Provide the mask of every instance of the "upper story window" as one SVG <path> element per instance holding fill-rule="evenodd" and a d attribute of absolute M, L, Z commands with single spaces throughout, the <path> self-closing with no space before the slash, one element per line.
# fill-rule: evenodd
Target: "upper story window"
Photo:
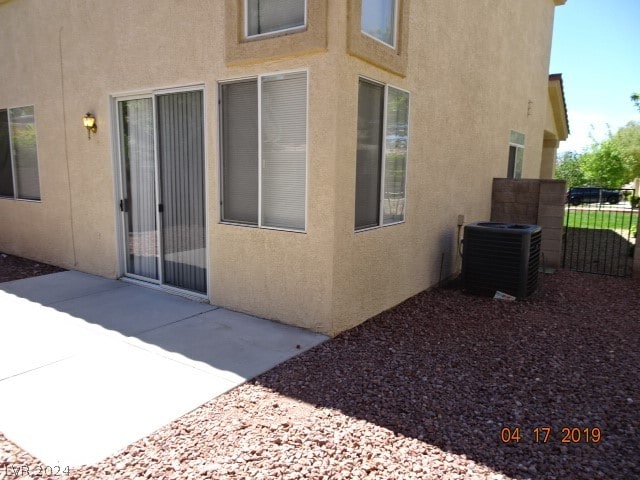
<path fill-rule="evenodd" d="M 246 0 L 245 6 L 246 18 L 246 37 L 251 38 L 291 31 L 303 29 L 306 25 L 306 0 Z"/>
<path fill-rule="evenodd" d="M 398 15 L 397 8 L 397 0 L 362 0 L 361 19 L 361 31 L 365 34 L 370 36 L 384 43 L 392 48 L 396 48 L 396 41 L 397 19 Z"/>
<path fill-rule="evenodd" d="M 40 200 L 40 192 L 34 110 L 33 106 L 5 109 L 0 109 L 0 197 L 6 197 L 30 200 Z"/>

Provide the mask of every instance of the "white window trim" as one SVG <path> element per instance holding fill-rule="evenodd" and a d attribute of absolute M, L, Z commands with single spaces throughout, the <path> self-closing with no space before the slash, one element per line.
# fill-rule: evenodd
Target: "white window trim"
<path fill-rule="evenodd" d="M 262 74 L 255 76 L 239 77 L 218 82 L 218 139 L 219 177 L 218 186 L 219 224 L 234 226 L 299 233 L 307 233 L 308 217 L 309 161 L 309 74 L 308 69 L 293 69 Z M 262 131 L 262 78 L 297 73 L 306 73 L 306 103 L 305 134 L 306 138 L 305 159 L 305 187 L 304 210 L 304 229 L 296 229 L 263 225 L 262 220 L 262 143 L 261 139 Z M 257 80 L 258 125 L 258 224 L 251 224 L 223 219 L 224 200 L 223 195 L 224 190 L 223 181 L 224 177 L 223 166 L 223 139 L 221 134 L 222 118 L 221 87 L 226 84 L 231 84 L 249 80 Z"/>
<path fill-rule="evenodd" d="M 244 19 L 243 23 L 244 25 L 244 38 L 247 40 L 257 40 L 281 35 L 289 33 L 294 33 L 306 30 L 308 21 L 308 0 L 304 0 L 304 20 L 303 25 L 282 29 L 266 33 L 251 35 L 249 33 L 249 26 L 248 3 L 249 0 L 244 0 L 244 13 L 243 11 Z"/>
<path fill-rule="evenodd" d="M 405 165 L 405 176 L 404 180 L 405 196 L 405 201 L 403 219 L 388 223 L 384 223 L 384 202 L 385 198 L 384 194 L 386 165 L 386 156 L 387 150 L 386 146 L 387 110 L 388 89 L 390 87 L 396 90 L 407 93 L 411 99 L 410 91 L 363 76 L 359 76 L 358 81 L 363 80 L 384 87 L 383 110 L 383 124 L 382 129 L 383 133 L 381 153 L 382 158 L 379 191 L 380 197 L 378 225 L 357 229 L 354 228 L 355 233 L 365 232 L 395 225 L 406 223 L 407 211 L 407 192 L 406 188 L 408 175 L 409 159 L 410 133 L 410 129 L 411 101 L 409 100 L 407 112 L 407 149 Z"/>
<path fill-rule="evenodd" d="M 0 110 L 6 110 L 8 126 L 10 149 L 10 159 L 12 171 L 12 176 L 13 196 L 8 196 L 0 195 L 0 199 L 34 203 L 42 203 L 42 196 L 40 178 L 40 171 L 38 139 L 36 123 L 36 113 L 35 104 L 28 104 L 26 105 L 22 105 L 4 108 L 0 108 Z M 18 193 L 17 172 L 12 139 L 13 135 L 10 118 L 10 110 L 26 107 L 33 107 L 34 126 L 36 129 L 36 155 L 38 163 L 38 188 L 40 195 L 40 199 L 34 199 L 20 198 Z"/>
<path fill-rule="evenodd" d="M 399 0 L 394 0 L 394 19 L 393 40 L 393 44 L 390 44 L 362 30 L 362 20 L 361 22 L 360 29 L 362 34 L 388 47 L 393 49 L 397 49 L 397 43 L 399 22 L 398 18 L 399 8 Z M 361 2 L 361 9 L 363 8 Z M 362 17 L 362 10 L 361 15 Z"/>

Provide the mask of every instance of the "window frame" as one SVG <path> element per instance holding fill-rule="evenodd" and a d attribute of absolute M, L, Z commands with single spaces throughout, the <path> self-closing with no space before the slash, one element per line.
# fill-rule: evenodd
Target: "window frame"
<path fill-rule="evenodd" d="M 378 210 L 378 225 L 357 228 L 355 225 L 355 203 L 354 206 L 354 232 L 356 233 L 368 231 L 400 224 L 406 223 L 407 211 L 407 193 L 406 188 L 407 184 L 409 160 L 410 133 L 411 97 L 411 91 L 361 75 L 358 78 L 358 90 L 360 87 L 360 82 L 364 81 L 384 88 L 383 103 L 383 115 L 381 147 L 380 172 L 380 176 L 378 188 L 379 199 Z M 404 170 L 404 187 L 405 193 L 402 220 L 400 220 L 384 223 L 385 182 L 387 147 L 387 143 L 386 139 L 387 135 L 388 115 L 387 116 L 388 96 L 389 88 L 408 94 L 409 100 L 407 107 L 407 139 L 406 154 Z M 355 199 L 355 187 L 354 189 L 354 201 Z M 357 170 L 356 172 L 356 183 L 357 181 Z M 358 116 L 356 114 L 356 122 Z"/>
<path fill-rule="evenodd" d="M 398 44 L 399 13 L 399 0 L 392 0 L 394 3 L 394 11 L 393 34 L 393 44 L 390 44 L 379 38 L 369 33 L 364 31 L 362 27 L 362 20 L 364 17 L 363 13 L 365 0 L 361 0 L 361 17 L 360 32 L 364 35 L 384 45 L 385 46 L 394 50 L 397 50 Z"/>
<path fill-rule="evenodd" d="M 307 233 L 308 214 L 309 142 L 309 69 L 294 69 L 267 73 L 218 81 L 218 154 L 219 158 L 218 181 L 218 195 L 219 215 L 218 223 L 226 225 L 298 233 Z M 262 153 L 262 77 L 274 77 L 279 75 L 300 74 L 304 73 L 306 78 L 305 101 L 306 114 L 305 119 L 305 152 L 304 207 L 304 226 L 300 229 L 264 225 L 262 215 L 262 193 L 263 188 L 262 175 L 263 164 Z M 231 220 L 224 218 L 224 157 L 223 112 L 224 106 L 222 102 L 222 87 L 225 85 L 249 81 L 255 80 L 257 90 L 258 142 L 258 220 L 256 224 Z"/>
<path fill-rule="evenodd" d="M 7 129 L 9 137 L 9 153 L 10 157 L 13 194 L 12 196 L 0 194 L 0 200 L 5 199 L 19 201 L 41 203 L 42 201 L 42 197 L 40 181 L 40 174 L 38 149 L 38 140 L 36 124 L 36 113 L 35 104 L 24 105 L 2 108 L 0 110 L 6 111 L 7 117 Z M 38 166 L 37 182 L 38 184 L 38 198 L 24 198 L 20 196 L 18 185 L 17 164 L 15 156 L 15 152 L 13 142 L 13 134 L 10 110 L 28 107 L 33 108 L 33 125 L 36 132 L 35 144 L 36 154 L 36 162 Z"/>
<path fill-rule="evenodd" d="M 524 164 L 525 158 L 525 154 L 526 134 L 522 132 L 515 130 L 511 129 L 509 136 L 509 152 L 512 146 L 515 148 L 515 152 L 513 170 L 512 172 L 509 163 L 508 165 L 507 178 L 518 179 L 522 178 L 522 172 Z M 522 162 L 521 162 L 519 175 L 516 175 L 517 171 L 517 161 L 518 151 L 522 151 Z M 521 135 L 522 137 L 522 143 L 517 143 L 514 139 L 513 141 L 514 134 Z"/>
<path fill-rule="evenodd" d="M 243 38 L 247 41 L 259 40 L 282 35 L 299 32 L 307 30 L 308 20 L 308 0 L 302 0 L 304 3 L 304 20 L 302 25 L 281 29 L 269 32 L 252 35 L 249 34 L 249 0 L 243 0 L 243 26 L 244 34 Z"/>

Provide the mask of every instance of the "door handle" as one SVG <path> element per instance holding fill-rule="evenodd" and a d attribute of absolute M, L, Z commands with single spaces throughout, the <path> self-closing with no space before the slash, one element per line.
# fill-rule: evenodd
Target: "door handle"
<path fill-rule="evenodd" d="M 121 199 L 119 203 L 119 205 L 121 212 L 125 212 L 128 211 L 128 203 L 126 199 Z"/>
<path fill-rule="evenodd" d="M 158 205 L 158 211 L 159 213 L 163 213 L 164 209 L 163 204 L 161 203 L 159 204 Z"/>

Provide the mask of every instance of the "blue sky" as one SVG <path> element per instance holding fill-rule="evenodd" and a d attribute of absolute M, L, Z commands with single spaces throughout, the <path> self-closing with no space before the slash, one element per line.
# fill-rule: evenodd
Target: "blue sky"
<path fill-rule="evenodd" d="M 574 150 L 579 152 L 593 142 L 589 137 L 590 132 L 598 141 L 607 137 L 607 123 L 613 132 L 631 120 L 640 121 L 640 114 L 629 99 L 632 92 L 640 92 L 640 0 L 567 0 L 566 4 L 556 8 L 554 32 L 550 69 L 550 73 L 562 73 L 571 133 L 567 141 L 560 143 L 560 151 Z"/>

